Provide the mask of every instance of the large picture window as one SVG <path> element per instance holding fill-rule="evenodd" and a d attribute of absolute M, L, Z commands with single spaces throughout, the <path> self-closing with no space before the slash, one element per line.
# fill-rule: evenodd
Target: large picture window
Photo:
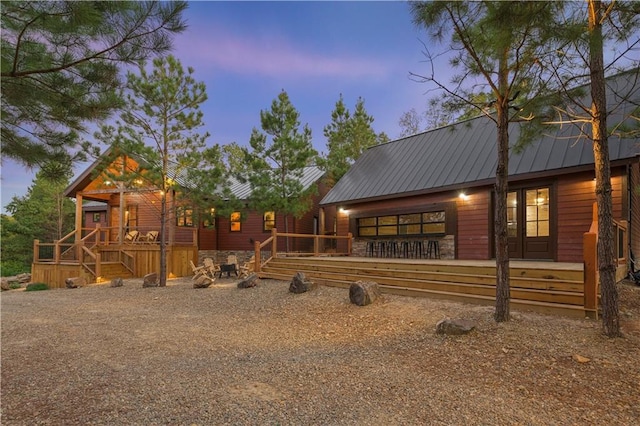
<path fill-rule="evenodd" d="M 358 218 L 357 221 L 358 235 L 362 237 L 387 236 L 413 236 L 446 234 L 446 214 L 445 210 L 439 210 L 430 212 L 405 214 Z"/>

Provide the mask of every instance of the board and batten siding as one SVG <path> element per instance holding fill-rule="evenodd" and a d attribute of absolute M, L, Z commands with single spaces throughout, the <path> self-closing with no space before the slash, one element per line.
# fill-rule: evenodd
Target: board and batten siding
<path fill-rule="evenodd" d="M 557 209 L 557 262 L 583 262 L 583 234 L 589 231 L 592 222 L 593 208 L 595 201 L 595 183 L 592 172 L 573 175 L 568 175 L 557 180 Z M 612 185 L 613 211 L 614 219 L 622 219 L 623 178 L 619 169 L 612 172 Z"/>
<path fill-rule="evenodd" d="M 640 161 L 633 163 L 630 169 L 630 177 L 629 188 L 630 192 L 629 196 L 630 200 L 630 210 L 631 214 L 630 221 L 630 234 L 631 248 L 638 266 L 640 268 Z"/>
<path fill-rule="evenodd" d="M 491 204 L 491 193 L 489 189 L 486 190 L 469 193 L 466 200 L 459 199 L 457 203 L 457 258 L 468 260 L 483 260 L 490 259 L 490 251 L 491 243 L 489 234 L 491 212 L 489 211 Z"/>

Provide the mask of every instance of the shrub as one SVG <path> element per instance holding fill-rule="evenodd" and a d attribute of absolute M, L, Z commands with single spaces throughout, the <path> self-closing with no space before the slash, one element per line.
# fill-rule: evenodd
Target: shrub
<path fill-rule="evenodd" d="M 9 283 L 9 288 L 12 289 L 17 289 L 21 288 L 21 284 L 19 282 L 13 281 Z"/>
<path fill-rule="evenodd" d="M 33 291 L 48 290 L 49 288 L 49 286 L 45 283 L 31 283 L 26 286 L 26 291 Z"/>
<path fill-rule="evenodd" d="M 14 276 L 22 273 L 26 273 L 30 272 L 30 266 L 21 262 L 13 260 L 5 260 L 0 263 L 0 275 L 4 277 L 7 276 Z"/>

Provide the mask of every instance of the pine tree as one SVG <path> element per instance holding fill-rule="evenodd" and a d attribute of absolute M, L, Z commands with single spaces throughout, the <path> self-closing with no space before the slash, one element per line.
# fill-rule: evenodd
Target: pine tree
<path fill-rule="evenodd" d="M 3 1 L 1 19 L 2 28 L 1 69 L 2 117 L 1 134 L 3 155 L 17 160 L 28 166 L 35 166 L 66 157 L 83 158 L 84 152 L 78 149 L 79 134 L 85 131 L 86 123 L 104 120 L 122 104 L 115 91 L 120 85 L 117 68 L 124 64 L 133 64 L 154 55 L 167 53 L 171 46 L 171 35 L 182 32 L 186 27 L 181 16 L 187 6 L 187 2 L 91 2 L 69 1 Z"/>
<path fill-rule="evenodd" d="M 288 232 L 289 216 L 300 217 L 309 210 L 311 203 L 310 195 L 317 191 L 316 187 L 312 186 L 305 190 L 301 181 L 305 167 L 314 165 L 318 153 L 313 149 L 311 129 L 305 124 L 300 132 L 299 113 L 292 104 L 287 93 L 283 90 L 272 103 L 270 110 L 262 110 L 260 113 L 262 132 L 254 128 L 249 141 L 251 150 L 247 152 L 248 166 L 248 179 L 252 189 L 251 202 L 253 209 L 261 211 L 274 211 L 278 214 L 283 214 L 285 221 L 285 232 Z"/>
<path fill-rule="evenodd" d="M 161 199 L 159 215 L 161 225 L 160 234 L 161 257 L 160 262 L 160 286 L 166 285 L 167 224 L 175 214 L 176 199 L 169 203 L 169 194 L 175 194 L 178 203 L 186 198 L 192 207 L 200 203 L 215 204 L 217 194 L 226 181 L 221 152 L 218 145 L 208 149 L 205 143 L 209 133 L 199 134 L 198 129 L 203 126 L 203 115 L 199 108 L 207 98 L 205 85 L 193 78 L 194 69 L 184 70 L 179 60 L 170 55 L 165 58 L 158 58 L 153 61 L 153 69 L 149 74 L 144 63 L 139 66 L 139 75 L 128 72 L 126 90 L 121 94 L 126 104 L 116 126 L 105 126 L 95 137 L 112 146 L 112 156 L 104 159 L 105 168 L 116 156 L 129 155 L 139 163 L 138 169 L 110 177 L 114 180 L 119 180 L 126 184 L 140 178 L 147 185 L 161 190 Z"/>

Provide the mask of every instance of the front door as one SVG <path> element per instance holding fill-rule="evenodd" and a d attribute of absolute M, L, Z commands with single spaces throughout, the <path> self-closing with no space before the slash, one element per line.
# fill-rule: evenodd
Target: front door
<path fill-rule="evenodd" d="M 509 250 L 510 258 L 531 259 L 553 259 L 552 222 L 552 214 L 551 191 L 550 187 L 520 189 L 508 192 L 507 211 Z"/>

